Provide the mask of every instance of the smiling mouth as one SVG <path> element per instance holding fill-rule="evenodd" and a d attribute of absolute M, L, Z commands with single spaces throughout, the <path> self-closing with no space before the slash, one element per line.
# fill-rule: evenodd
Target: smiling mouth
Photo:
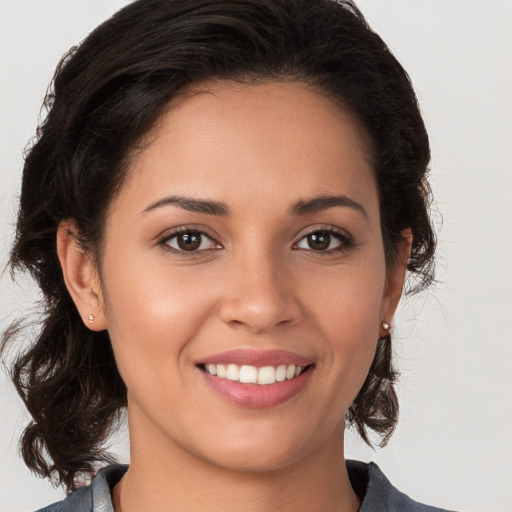
<path fill-rule="evenodd" d="M 218 378 L 237 382 L 250 384 L 269 385 L 294 379 L 306 371 L 311 365 L 304 366 L 292 365 L 265 366 L 259 367 L 248 365 L 240 365 L 229 363 L 231 364 L 202 364 L 198 365 L 199 368 L 209 374 Z"/>

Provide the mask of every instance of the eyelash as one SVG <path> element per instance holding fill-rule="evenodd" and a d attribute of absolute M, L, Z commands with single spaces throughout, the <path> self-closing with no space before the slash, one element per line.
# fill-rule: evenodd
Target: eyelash
<path fill-rule="evenodd" d="M 157 241 L 158 245 L 171 252 L 180 256 L 190 257 L 196 255 L 205 251 L 214 250 L 221 248 L 220 244 L 211 236 L 199 229 L 185 226 L 175 229 L 173 232 L 162 237 Z M 209 249 L 192 250 L 188 251 L 184 249 L 175 248 L 170 246 L 170 242 L 174 239 L 177 239 L 181 235 L 186 235 L 184 234 L 194 235 L 200 237 L 200 245 L 204 244 L 204 238 L 210 239 L 211 243 L 216 245 L 218 247 L 207 248 Z"/>
<path fill-rule="evenodd" d="M 326 255 L 345 252 L 355 245 L 353 237 L 344 230 L 337 229 L 331 226 L 316 228 L 302 235 L 298 242 L 292 243 L 292 250 L 304 250 L 309 251 L 315 254 Z M 185 226 L 176 229 L 175 231 L 160 238 L 157 243 L 165 249 L 181 256 L 190 257 L 206 251 L 222 249 L 222 247 L 214 238 L 200 229 Z M 204 237 L 210 240 L 211 244 L 217 246 L 204 249 L 199 249 L 189 250 L 171 247 L 170 242 L 179 236 L 186 234 L 199 237 L 199 247 L 205 242 Z M 331 245 L 333 237 L 340 243 L 337 247 L 324 249 L 303 248 L 298 245 L 305 240 L 314 235 L 328 237 L 328 244 Z"/>
<path fill-rule="evenodd" d="M 325 226 L 327 227 L 316 228 L 302 235 L 299 241 L 293 244 L 292 249 L 299 250 L 303 249 L 298 245 L 312 235 L 321 235 L 336 239 L 339 243 L 338 247 L 324 250 L 316 250 L 312 248 L 305 249 L 315 254 L 322 255 L 328 255 L 336 253 L 343 253 L 354 247 L 355 242 L 352 236 L 344 230 L 330 226 Z M 330 239 L 329 244 L 333 241 Z"/>

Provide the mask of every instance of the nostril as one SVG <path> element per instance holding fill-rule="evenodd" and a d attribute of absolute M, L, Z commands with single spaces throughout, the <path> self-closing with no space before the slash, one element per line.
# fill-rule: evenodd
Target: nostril
<path fill-rule="evenodd" d="M 279 296 L 275 293 L 270 293 L 271 289 L 267 294 L 257 290 L 244 288 L 236 293 L 240 294 L 235 298 L 224 298 L 219 311 L 222 321 L 233 328 L 242 328 L 254 333 L 261 332 L 274 328 L 278 326 L 282 327 L 291 325 L 300 321 L 302 314 L 301 308 L 299 302 L 292 297 L 286 296 Z"/>

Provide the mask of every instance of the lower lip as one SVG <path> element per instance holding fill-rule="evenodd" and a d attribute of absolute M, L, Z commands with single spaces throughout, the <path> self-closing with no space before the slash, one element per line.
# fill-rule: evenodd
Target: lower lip
<path fill-rule="evenodd" d="M 210 374 L 202 370 L 199 370 L 208 385 L 224 399 L 238 406 L 249 408 L 265 408 L 275 406 L 285 402 L 289 400 L 300 393 L 308 381 L 312 373 L 313 367 L 309 366 L 302 374 L 295 378 L 267 385 L 248 384 L 217 377 Z"/>

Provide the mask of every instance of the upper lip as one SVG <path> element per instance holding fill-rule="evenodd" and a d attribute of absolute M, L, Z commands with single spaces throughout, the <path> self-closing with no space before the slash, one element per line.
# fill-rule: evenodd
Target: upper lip
<path fill-rule="evenodd" d="M 306 366 L 313 364 L 310 358 L 285 350 L 277 349 L 261 350 L 244 348 L 240 348 L 210 355 L 198 361 L 197 364 L 231 364 L 255 366 L 255 367 L 287 365 Z"/>

